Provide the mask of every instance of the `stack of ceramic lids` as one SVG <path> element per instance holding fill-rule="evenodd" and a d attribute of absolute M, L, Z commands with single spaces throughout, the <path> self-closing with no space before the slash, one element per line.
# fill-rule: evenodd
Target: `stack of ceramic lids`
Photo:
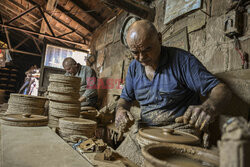
<path fill-rule="evenodd" d="M 66 76 L 59 74 L 51 74 L 49 79 L 50 83 L 48 87 L 49 97 L 50 101 L 49 106 L 49 126 L 54 128 L 58 127 L 59 118 L 68 117 L 79 117 L 80 113 L 80 103 L 78 100 L 80 96 L 79 94 L 80 84 L 81 79 L 77 77 L 67 76 Z"/>
<path fill-rule="evenodd" d="M 6 112 L 8 114 L 29 114 L 42 115 L 44 112 L 44 106 L 47 99 L 48 98 L 37 96 L 26 95 L 18 94 L 14 94 L 12 93 L 8 102 L 8 108 Z"/>
<path fill-rule="evenodd" d="M 86 119 L 78 118 L 67 117 L 59 119 L 59 128 L 58 132 L 61 137 L 65 140 L 68 141 L 72 141 L 70 140 L 71 136 L 79 135 L 77 136 L 84 136 L 88 138 L 94 137 L 97 125 L 98 124 L 94 121 Z"/>

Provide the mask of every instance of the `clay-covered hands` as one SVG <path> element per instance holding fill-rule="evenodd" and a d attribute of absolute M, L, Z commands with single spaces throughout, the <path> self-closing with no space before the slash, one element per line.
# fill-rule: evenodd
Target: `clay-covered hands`
<path fill-rule="evenodd" d="M 134 119 L 130 112 L 124 109 L 120 108 L 120 110 L 118 107 L 116 114 L 115 121 L 115 125 L 118 130 L 122 132 L 124 132 L 128 131 L 129 128 L 133 125 L 134 121 Z"/>
<path fill-rule="evenodd" d="M 207 129 L 208 125 L 214 120 L 215 115 L 215 111 L 213 107 L 209 105 L 199 105 L 195 106 L 189 106 L 184 115 L 175 119 L 175 122 L 179 123 L 190 124 L 194 126 L 196 128 L 202 130 L 200 131 Z"/>

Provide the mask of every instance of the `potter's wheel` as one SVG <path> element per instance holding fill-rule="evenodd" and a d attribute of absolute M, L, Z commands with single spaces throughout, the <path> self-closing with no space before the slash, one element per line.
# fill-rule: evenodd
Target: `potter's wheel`
<path fill-rule="evenodd" d="M 170 143 L 185 144 L 195 144 L 199 142 L 199 138 L 198 137 L 191 134 L 176 130 L 164 128 L 154 127 L 151 127 L 147 128 L 143 128 L 139 130 L 139 136 L 142 138 L 147 139 L 151 141 L 160 142 Z"/>

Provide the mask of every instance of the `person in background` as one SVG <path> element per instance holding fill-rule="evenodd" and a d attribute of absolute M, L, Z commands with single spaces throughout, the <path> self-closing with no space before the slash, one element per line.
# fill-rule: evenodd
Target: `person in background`
<path fill-rule="evenodd" d="M 5 66 L 6 59 L 5 56 L 2 52 L 2 50 L 0 50 L 0 68 L 2 67 L 6 67 Z"/>
<path fill-rule="evenodd" d="M 64 59 L 63 63 L 63 67 L 66 71 L 65 75 L 67 76 L 71 76 L 80 77 L 81 79 L 80 96 L 79 100 L 81 103 L 81 107 L 86 106 L 91 106 L 96 107 L 97 99 L 98 98 L 97 94 L 97 90 L 93 88 L 88 88 L 88 81 L 92 80 L 91 81 L 91 84 L 96 85 L 96 74 L 94 70 L 88 66 L 85 66 L 81 65 L 74 60 L 73 58 L 69 57 L 68 57 Z"/>
<path fill-rule="evenodd" d="M 31 95 L 38 96 L 39 81 L 40 75 L 40 70 L 35 64 L 34 66 L 30 66 L 32 67 L 27 71 L 25 72 L 26 76 L 24 83 L 20 89 L 18 93 L 26 95 Z"/>

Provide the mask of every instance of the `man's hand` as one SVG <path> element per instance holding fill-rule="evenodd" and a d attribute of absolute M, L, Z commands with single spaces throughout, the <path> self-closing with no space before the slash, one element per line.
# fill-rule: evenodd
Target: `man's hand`
<path fill-rule="evenodd" d="M 118 130 L 122 132 L 124 132 L 128 131 L 129 128 L 133 125 L 134 121 L 134 119 L 130 112 L 124 109 L 121 108 L 117 110 L 115 120 L 115 125 Z"/>
<path fill-rule="evenodd" d="M 78 100 L 80 102 L 85 102 L 86 101 L 86 97 L 85 96 L 81 96 Z"/>
<path fill-rule="evenodd" d="M 221 83 L 217 85 L 211 90 L 211 91 L 208 99 L 201 105 L 194 106 L 190 106 L 184 114 L 184 115 L 175 119 L 176 122 L 180 123 L 182 122 L 186 124 L 188 123 L 195 126 L 195 127 L 200 129 L 201 130 L 206 130 L 206 129 L 209 124 L 209 123 L 213 122 L 216 115 L 219 115 L 219 110 L 220 110 L 230 101 L 231 97 L 231 92 L 227 87 L 225 84 Z"/>
<path fill-rule="evenodd" d="M 177 118 L 174 120 L 178 123 L 190 124 L 194 126 L 196 128 L 201 130 L 205 130 L 212 121 L 214 121 L 215 113 L 213 107 L 206 105 L 207 106 L 201 105 L 197 105 L 199 106 L 189 106 L 187 110 L 186 111 L 183 116 Z"/>

